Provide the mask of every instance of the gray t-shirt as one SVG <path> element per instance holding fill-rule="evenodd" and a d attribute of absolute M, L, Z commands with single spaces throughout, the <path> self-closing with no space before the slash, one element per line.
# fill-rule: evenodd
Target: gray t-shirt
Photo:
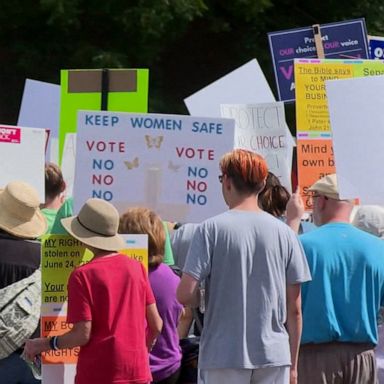
<path fill-rule="evenodd" d="M 172 233 L 171 238 L 171 244 L 175 263 L 179 268 L 183 269 L 188 251 L 192 241 L 195 231 L 199 224 L 191 223 L 186 223 Z"/>
<path fill-rule="evenodd" d="M 254 369 L 260 367 L 290 365 L 290 355 L 288 335 L 284 325 L 286 321 L 286 284 L 302 283 L 311 279 L 305 255 L 295 233 L 287 225 L 265 212 L 230 210 L 202 223 L 197 229 L 191 245 L 183 271 L 199 281 L 206 281 L 206 310 L 200 348 L 199 368 L 204 369 L 230 368 L 234 369 L 243 368 Z"/>

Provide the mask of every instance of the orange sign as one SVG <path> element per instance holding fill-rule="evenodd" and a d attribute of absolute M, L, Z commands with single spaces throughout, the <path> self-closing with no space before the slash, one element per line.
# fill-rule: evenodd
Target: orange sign
<path fill-rule="evenodd" d="M 52 316 L 44 316 L 41 321 L 41 332 L 43 337 L 47 337 L 58 336 L 67 332 L 72 328 L 72 325 L 66 322 L 66 316 L 60 316 L 56 317 Z M 43 364 L 76 364 L 78 355 L 79 354 L 80 346 L 72 349 L 52 350 L 43 353 Z"/>
<path fill-rule="evenodd" d="M 310 193 L 308 192 L 308 188 L 315 182 L 322 177 L 336 172 L 334 162 L 332 142 L 331 136 L 329 133 L 305 132 L 298 134 L 297 141 L 297 156 L 298 178 L 298 183 L 300 187 L 303 200 L 307 211 L 312 210 L 312 198 Z"/>

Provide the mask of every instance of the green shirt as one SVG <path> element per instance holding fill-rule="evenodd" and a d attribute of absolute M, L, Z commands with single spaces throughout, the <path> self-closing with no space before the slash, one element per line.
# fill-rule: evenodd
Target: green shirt
<path fill-rule="evenodd" d="M 61 223 L 61 219 L 64 218 L 68 217 L 73 216 L 73 198 L 71 197 L 67 199 L 66 199 L 62 206 L 60 208 L 57 212 L 53 225 L 50 233 L 55 234 L 68 234 L 66 230 L 64 228 Z"/>
<path fill-rule="evenodd" d="M 47 230 L 45 234 L 51 234 L 52 232 L 52 228 L 54 224 L 55 220 L 58 210 L 49 208 L 43 208 L 42 207 L 41 212 L 46 219 L 47 223 Z"/>
<path fill-rule="evenodd" d="M 166 223 L 167 222 L 163 222 L 164 227 L 166 234 L 165 246 L 164 253 L 164 260 L 163 262 L 168 265 L 173 265 L 175 264 L 173 255 L 168 227 Z"/>

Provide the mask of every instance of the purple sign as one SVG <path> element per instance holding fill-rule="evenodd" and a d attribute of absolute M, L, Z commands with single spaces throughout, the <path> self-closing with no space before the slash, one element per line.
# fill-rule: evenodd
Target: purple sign
<path fill-rule="evenodd" d="M 277 84 L 279 100 L 288 102 L 295 100 L 294 74 L 294 58 L 317 58 L 317 54 L 313 30 L 312 27 L 305 27 L 294 29 L 268 33 L 269 42 L 274 68 L 275 76 Z M 366 26 L 364 18 L 355 20 L 326 24 L 320 26 L 325 58 L 338 59 L 369 59 L 369 55 Z"/>
<path fill-rule="evenodd" d="M 384 58 L 384 38 L 382 37 L 370 36 L 369 39 L 370 59 L 376 59 L 383 60 Z"/>

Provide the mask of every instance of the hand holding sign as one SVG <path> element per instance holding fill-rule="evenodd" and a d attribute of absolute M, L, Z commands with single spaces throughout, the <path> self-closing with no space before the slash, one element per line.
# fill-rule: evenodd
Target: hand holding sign
<path fill-rule="evenodd" d="M 300 226 L 300 221 L 303 215 L 305 210 L 304 203 L 301 197 L 300 191 L 300 187 L 298 185 L 295 192 L 291 195 L 290 199 L 287 204 L 286 211 L 287 223 L 297 234 Z"/>

